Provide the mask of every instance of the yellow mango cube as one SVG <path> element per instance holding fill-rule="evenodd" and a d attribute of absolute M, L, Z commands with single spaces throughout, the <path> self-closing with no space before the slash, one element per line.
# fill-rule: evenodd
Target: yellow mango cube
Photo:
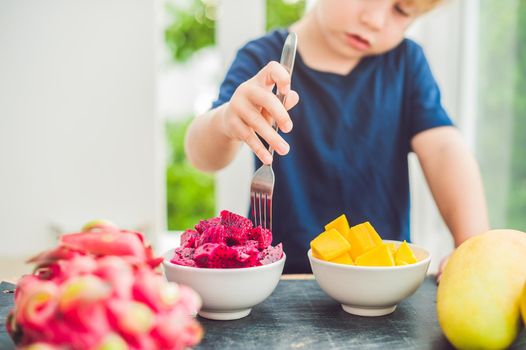
<path fill-rule="evenodd" d="M 357 225 L 353 226 L 349 231 L 349 240 L 352 247 L 351 252 L 351 256 L 355 262 L 356 258 L 366 252 L 374 248 L 376 244 L 370 234 L 367 225 L 364 223 Z"/>
<path fill-rule="evenodd" d="M 393 243 L 384 243 L 390 250 L 393 256 L 394 257 L 397 250 L 397 248 L 395 244 Z"/>
<path fill-rule="evenodd" d="M 383 244 L 383 242 L 380 236 L 371 224 L 368 221 L 356 226 L 360 226 L 362 230 L 367 231 L 371 237 L 375 245 L 379 245 Z"/>
<path fill-rule="evenodd" d="M 404 240 L 397 250 L 394 256 L 395 261 L 397 265 L 401 265 L 412 264 L 417 262 L 417 260 L 412 250 L 405 240 Z"/>
<path fill-rule="evenodd" d="M 354 263 L 349 253 L 350 252 L 346 252 L 341 255 L 335 258 L 330 260 L 330 262 L 344 264 L 350 265 L 354 265 Z"/>
<path fill-rule="evenodd" d="M 348 240 L 349 240 L 348 236 L 348 232 L 350 228 L 348 221 L 345 214 L 343 214 L 338 217 L 326 225 L 325 226 L 325 231 L 329 231 L 329 230 L 334 228 L 335 229 L 343 236 Z"/>
<path fill-rule="evenodd" d="M 335 229 L 331 229 L 320 234 L 309 243 L 312 249 L 314 256 L 321 259 L 329 261 L 337 257 L 350 250 L 351 246 L 347 240 Z"/>
<path fill-rule="evenodd" d="M 395 266 L 395 262 L 390 249 L 384 244 L 382 244 L 366 252 L 359 256 L 355 260 L 355 264 L 358 266 Z"/>

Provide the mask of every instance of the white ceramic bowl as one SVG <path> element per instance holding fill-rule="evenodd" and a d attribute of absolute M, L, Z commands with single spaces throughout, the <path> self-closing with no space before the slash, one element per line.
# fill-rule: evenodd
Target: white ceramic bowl
<path fill-rule="evenodd" d="M 414 264 L 388 267 L 374 267 L 337 264 L 318 259 L 312 256 L 312 250 L 307 251 L 313 273 L 317 282 L 323 291 L 342 305 L 343 310 L 349 313 L 362 316 L 379 316 L 388 314 L 393 312 L 399 302 L 413 294 L 423 282 L 431 259 L 429 252 L 418 246 L 411 244 L 410 245 L 418 261 Z M 393 243 L 397 246 L 402 242 L 396 241 L 384 240 L 385 243 Z"/>
<path fill-rule="evenodd" d="M 225 269 L 218 269 L 187 267 L 171 263 L 174 249 L 164 253 L 163 268 L 167 280 L 189 286 L 195 290 L 202 298 L 203 305 L 198 314 L 205 318 L 217 320 L 230 320 L 242 318 L 250 314 L 252 307 L 264 301 L 275 289 L 281 276 L 286 258 L 285 253 L 280 260 L 271 264 L 256 267 Z"/>

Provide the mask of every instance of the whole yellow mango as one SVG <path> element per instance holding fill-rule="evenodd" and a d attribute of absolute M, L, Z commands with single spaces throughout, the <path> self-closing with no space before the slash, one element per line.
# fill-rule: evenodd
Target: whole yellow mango
<path fill-rule="evenodd" d="M 456 249 L 449 259 L 441 278 L 437 293 L 437 311 L 439 324 L 448 340 L 458 349 L 502 349 L 510 346 L 519 332 L 521 326 L 519 306 L 522 290 L 526 280 L 526 233 L 512 230 L 493 230 L 469 239 Z"/>

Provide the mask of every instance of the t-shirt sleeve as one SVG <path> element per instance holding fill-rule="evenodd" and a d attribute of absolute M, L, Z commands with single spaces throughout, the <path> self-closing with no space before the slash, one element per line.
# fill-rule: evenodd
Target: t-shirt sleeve
<path fill-rule="evenodd" d="M 258 51 L 261 50 L 254 41 L 246 45 L 238 51 L 231 65 L 228 70 L 224 79 L 220 86 L 218 97 L 212 104 L 212 108 L 216 108 L 229 101 L 239 85 L 253 77 L 263 66 L 261 61 L 261 55 L 258 56 Z"/>
<path fill-rule="evenodd" d="M 409 79 L 408 87 L 409 91 L 406 95 L 409 100 L 406 103 L 410 129 L 410 139 L 417 134 L 428 129 L 441 126 L 451 126 L 453 124 L 447 113 L 441 103 L 440 90 L 434 78 L 422 48 L 415 43 L 411 47 L 408 57 L 407 64 L 408 79 Z"/>

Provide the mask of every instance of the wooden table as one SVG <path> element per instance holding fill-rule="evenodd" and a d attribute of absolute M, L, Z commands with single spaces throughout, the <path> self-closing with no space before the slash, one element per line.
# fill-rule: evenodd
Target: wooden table
<path fill-rule="evenodd" d="M 369 318 L 351 315 L 343 311 L 339 304 L 326 295 L 312 279 L 282 279 L 273 294 L 264 302 L 253 309 L 250 315 L 242 319 L 231 321 L 215 321 L 198 318 L 205 329 L 205 337 L 197 349 L 383 349 L 453 349 L 443 334 L 437 322 L 436 311 L 436 285 L 433 277 L 428 277 L 423 284 L 414 295 L 400 303 L 394 313 L 386 316 Z M 12 294 L 0 293 L 0 349 L 13 349 L 13 345 L 5 331 L 5 316 L 12 305 Z M 510 349 L 526 349 L 526 331 L 523 331 Z M 0 289 L 13 288 L 10 284 L 2 283 Z"/>

